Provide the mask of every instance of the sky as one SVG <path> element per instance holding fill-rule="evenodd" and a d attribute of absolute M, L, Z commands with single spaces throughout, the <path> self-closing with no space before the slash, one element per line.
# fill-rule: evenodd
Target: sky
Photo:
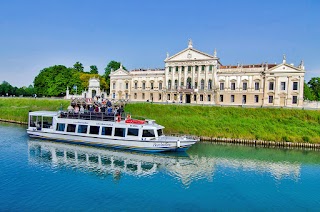
<path fill-rule="evenodd" d="M 216 47 L 219 60 L 224 65 L 271 63 L 281 63 L 284 53 L 288 63 L 297 66 L 303 59 L 306 70 L 306 82 L 313 77 L 320 77 L 320 1 L 302 0 L 275 0 L 261 1 L 245 0 L 241 1 L 231 0 L 218 1 L 214 0 L 152 0 L 118 1 L 100 0 L 52 0 L 48 1 L 38 0 L 0 0 L 0 83 L 5 80 L 14 86 L 20 87 L 30 85 L 43 68 L 55 65 L 64 65 L 71 68 L 77 61 L 82 63 L 88 72 L 91 65 L 97 65 L 100 74 L 104 74 L 104 69 L 111 60 L 119 61 L 129 70 L 137 68 L 164 68 L 164 61 L 167 51 L 171 56 L 188 47 L 188 40 L 192 39 L 194 48 L 212 55 Z"/>

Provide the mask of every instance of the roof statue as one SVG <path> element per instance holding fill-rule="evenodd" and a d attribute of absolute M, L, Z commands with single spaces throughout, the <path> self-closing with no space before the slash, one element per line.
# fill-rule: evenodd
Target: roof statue
<path fill-rule="evenodd" d="M 188 46 L 188 48 L 193 48 L 193 46 L 192 39 L 189 39 Z"/>
<path fill-rule="evenodd" d="M 166 58 L 169 58 L 169 53 L 167 51 L 166 56 Z"/>
<path fill-rule="evenodd" d="M 216 48 L 215 48 L 213 56 L 216 57 L 217 57 L 217 52 Z"/>
<path fill-rule="evenodd" d="M 122 63 L 120 63 L 120 69 L 123 69 Z"/>
<path fill-rule="evenodd" d="M 283 54 L 283 64 L 287 63 L 286 62 L 286 56 L 287 55 Z"/>

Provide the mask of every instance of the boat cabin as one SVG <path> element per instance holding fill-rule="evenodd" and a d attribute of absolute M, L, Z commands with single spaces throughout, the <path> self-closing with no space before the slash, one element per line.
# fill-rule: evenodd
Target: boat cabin
<path fill-rule="evenodd" d="M 121 140 L 136 140 L 145 141 L 152 140 L 163 135 L 163 126 L 156 124 L 154 120 L 144 120 L 146 121 L 138 120 L 134 121 L 120 120 L 115 119 L 108 121 L 104 119 L 98 119 L 89 120 L 80 118 L 73 118 L 62 116 L 61 117 L 61 113 L 44 111 L 39 111 L 35 112 L 29 112 L 29 121 L 28 125 L 29 129 L 34 131 L 51 132 L 57 134 L 80 136 L 88 137 L 101 138 L 107 138 Z"/>

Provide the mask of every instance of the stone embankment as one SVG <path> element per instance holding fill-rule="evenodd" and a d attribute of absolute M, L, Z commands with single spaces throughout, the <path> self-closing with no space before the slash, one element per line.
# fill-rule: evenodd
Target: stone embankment
<path fill-rule="evenodd" d="M 15 123 L 15 124 L 28 125 L 28 124 L 29 123 L 20 121 L 12 120 L 0 119 L 0 122 Z"/>
<path fill-rule="evenodd" d="M 260 147 L 275 148 L 297 149 L 309 149 L 320 150 L 320 144 L 308 143 L 303 143 L 283 142 L 268 141 L 260 140 L 238 139 L 224 138 L 204 137 L 200 137 L 200 141 L 203 142 L 221 143 L 238 144 L 243 145 Z"/>

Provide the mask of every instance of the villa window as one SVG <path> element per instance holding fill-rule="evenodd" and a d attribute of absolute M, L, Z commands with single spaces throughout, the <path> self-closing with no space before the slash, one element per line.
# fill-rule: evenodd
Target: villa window
<path fill-rule="evenodd" d="M 159 85 L 159 90 L 162 90 L 162 82 L 160 82 Z"/>
<path fill-rule="evenodd" d="M 268 99 L 269 101 L 267 102 L 272 103 L 273 103 L 273 96 L 271 94 Z"/>
<path fill-rule="evenodd" d="M 191 66 L 188 66 L 188 73 L 192 72 L 191 71 Z"/>
<path fill-rule="evenodd" d="M 116 94 L 114 92 L 112 95 L 113 100 L 114 99 L 116 98 Z"/>
<path fill-rule="evenodd" d="M 142 93 L 142 98 L 144 101 L 145 97 L 145 93 Z"/>
<path fill-rule="evenodd" d="M 167 100 L 170 100 L 170 94 L 167 95 Z"/>
<path fill-rule="evenodd" d="M 152 91 L 154 88 L 154 83 L 152 81 L 151 86 Z"/>
<path fill-rule="evenodd" d="M 160 93 L 159 95 L 159 100 L 163 99 L 162 98 L 162 95 Z"/>
<path fill-rule="evenodd" d="M 255 95 L 254 98 L 254 102 L 257 103 L 259 102 L 259 95 Z"/>
<path fill-rule="evenodd" d="M 197 73 L 198 69 L 198 66 L 195 66 L 195 70 Z"/>
<path fill-rule="evenodd" d="M 203 95 L 201 93 L 200 97 L 200 101 L 203 101 Z"/>
<path fill-rule="evenodd" d="M 127 92 L 125 95 L 126 100 L 127 99 L 129 98 L 129 94 Z"/>
<path fill-rule="evenodd" d="M 135 82 L 134 87 L 136 90 L 137 88 L 137 82 Z"/>
<path fill-rule="evenodd" d="M 269 90 L 274 90 L 274 82 L 269 82 Z"/>
<path fill-rule="evenodd" d="M 220 83 L 220 90 L 224 90 L 224 83 L 222 83 L 224 82 Z"/>
<path fill-rule="evenodd" d="M 231 90 L 235 90 L 235 83 L 233 81 L 231 84 Z"/>
<path fill-rule="evenodd" d="M 242 104 L 246 104 L 246 99 L 247 99 L 245 94 L 244 96 L 243 94 L 242 99 Z"/>
<path fill-rule="evenodd" d="M 235 100 L 235 96 L 233 95 L 231 95 L 231 101 L 233 104 Z"/>
<path fill-rule="evenodd" d="M 168 80 L 168 89 L 171 89 L 171 80 Z"/>
<path fill-rule="evenodd" d="M 201 90 L 205 89 L 204 88 L 204 80 L 202 78 L 201 83 Z"/>
<path fill-rule="evenodd" d="M 297 104 L 298 100 L 297 102 L 297 96 L 293 96 L 292 100 L 292 104 Z"/>
<path fill-rule="evenodd" d="M 179 68 L 177 65 L 175 69 L 176 73 L 177 73 Z"/>
<path fill-rule="evenodd" d="M 169 67 L 169 72 L 173 71 L 172 70 L 172 67 Z"/>
<path fill-rule="evenodd" d="M 255 82 L 255 90 L 259 90 L 259 86 L 260 88 L 259 83 L 259 82 Z"/>
<path fill-rule="evenodd" d="M 212 101 L 211 100 L 211 95 L 208 95 L 207 98 L 208 102 Z"/>
<path fill-rule="evenodd" d="M 134 93 L 134 99 L 137 99 L 137 93 Z"/>
<path fill-rule="evenodd" d="M 130 84 L 126 83 L 126 89 L 128 89 L 129 85 Z"/>
<path fill-rule="evenodd" d="M 205 65 L 202 65 L 202 71 L 205 71 Z"/>
<path fill-rule="evenodd" d="M 145 87 L 146 83 L 144 82 L 143 81 L 142 88 L 143 89 L 145 89 L 146 85 Z"/>
<path fill-rule="evenodd" d="M 116 89 L 116 83 L 113 83 L 113 89 Z"/>
<path fill-rule="evenodd" d="M 220 95 L 220 102 L 223 102 L 223 95 Z"/>
<path fill-rule="evenodd" d="M 211 78 L 208 82 L 208 89 L 211 90 L 212 88 L 212 82 Z"/>
<path fill-rule="evenodd" d="M 181 68 L 181 72 L 184 72 L 184 68 L 186 67 L 182 66 Z"/>
<path fill-rule="evenodd" d="M 293 82 L 293 90 L 298 90 L 298 82 Z"/>
<path fill-rule="evenodd" d="M 213 66 L 211 64 L 209 67 L 209 71 L 212 71 L 213 70 Z"/>
<path fill-rule="evenodd" d="M 281 90 L 286 90 L 286 82 L 281 82 Z"/>
<path fill-rule="evenodd" d="M 243 82 L 243 90 L 247 90 L 247 82 Z"/>

